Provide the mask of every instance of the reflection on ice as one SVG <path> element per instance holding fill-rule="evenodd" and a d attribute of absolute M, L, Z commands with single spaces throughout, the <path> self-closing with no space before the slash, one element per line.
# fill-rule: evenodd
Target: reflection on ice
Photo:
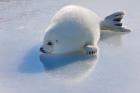
<path fill-rule="evenodd" d="M 27 54 L 25 56 L 22 63 L 19 65 L 18 70 L 20 73 L 29 74 L 34 74 L 38 73 L 47 72 L 45 73 L 47 76 L 51 76 L 52 78 L 65 80 L 72 81 L 70 80 L 79 81 L 84 80 L 94 69 L 98 61 L 98 55 L 96 56 L 91 57 L 86 55 L 73 53 L 74 54 L 60 55 L 51 55 L 41 54 L 39 52 L 39 47 L 41 46 L 36 46 L 32 48 L 31 48 Z M 40 59 L 39 56 L 39 54 L 40 55 Z"/>
<path fill-rule="evenodd" d="M 79 81 L 85 79 L 94 69 L 98 61 L 98 55 L 93 57 L 92 57 L 85 55 L 81 54 L 77 54 L 59 55 L 51 55 L 41 54 L 39 52 L 39 47 L 41 46 L 36 46 L 32 48 L 31 48 L 27 54 L 25 56 L 22 63 L 19 65 L 18 70 L 19 72 L 24 73 L 32 74 L 46 72 L 45 74 L 52 77 L 52 78 L 68 80 L 77 80 Z M 40 59 L 39 60 L 39 55 L 40 55 Z"/>
<path fill-rule="evenodd" d="M 36 46 L 32 48 L 28 51 L 30 52 L 27 52 L 27 53 L 23 59 L 23 61 L 20 65 L 18 69 L 20 71 L 18 72 L 25 73 L 39 73 L 43 71 L 44 69 L 39 59 L 39 47 L 41 46 Z"/>
<path fill-rule="evenodd" d="M 116 47 L 116 46 L 120 46 L 122 43 L 122 36 L 129 33 L 130 32 L 117 32 L 106 30 L 102 31 L 101 34 L 100 41 L 102 41 L 100 42 L 105 41 L 104 43 L 107 43 Z"/>
<path fill-rule="evenodd" d="M 54 56 L 42 54 L 40 56 L 40 60 L 41 60 L 44 66 L 46 73 L 47 74 L 53 77 L 53 78 L 57 78 L 61 79 L 61 78 L 65 80 L 80 81 L 86 78 L 90 73 L 91 72 L 93 71 L 98 61 L 96 60 L 98 60 L 98 56 L 90 57 L 80 54 L 82 55 L 77 54 L 67 55 L 52 55 Z"/>

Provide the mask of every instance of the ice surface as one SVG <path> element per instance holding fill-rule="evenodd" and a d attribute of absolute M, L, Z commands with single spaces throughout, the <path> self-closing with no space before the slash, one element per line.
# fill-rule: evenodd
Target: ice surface
<path fill-rule="evenodd" d="M 140 37 L 140 28 L 139 24 L 140 24 L 139 18 L 140 16 L 139 9 L 140 9 L 138 0 L 104 0 L 106 1 L 100 0 L 43 0 L 0 0 L 0 93 L 139 93 L 140 91 L 140 53 L 140 45 L 139 41 Z M 60 57 L 51 57 L 47 58 L 40 55 L 39 50 L 44 34 L 44 31 L 48 24 L 50 19 L 55 13 L 58 9 L 67 4 L 76 4 L 84 6 L 89 8 L 95 11 L 99 16 L 103 17 L 117 11 L 123 10 L 126 11 L 127 15 L 125 18 L 125 25 L 131 28 L 133 32 L 125 34 L 124 33 L 108 32 L 104 32 L 101 37 L 101 41 L 99 42 L 100 52 L 98 56 L 94 58 L 88 58 L 84 56 L 79 56 L 77 55 L 72 57 L 68 56 Z"/>

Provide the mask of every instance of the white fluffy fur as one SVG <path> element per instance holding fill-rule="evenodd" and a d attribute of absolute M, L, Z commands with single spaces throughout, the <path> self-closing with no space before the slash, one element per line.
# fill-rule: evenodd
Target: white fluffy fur
<path fill-rule="evenodd" d="M 91 45 L 95 48 L 96 48 L 98 41 L 100 37 L 100 25 L 102 21 L 99 16 L 98 16 L 92 11 L 88 9 L 82 7 L 80 6 L 71 5 L 64 7 L 56 13 L 56 14 L 52 19 L 49 25 L 46 30 L 46 34 L 44 39 L 43 46 L 42 46 L 45 52 L 53 54 L 57 54 L 66 53 L 83 50 L 86 45 Z M 51 42 L 54 44 L 50 46 L 46 44 L 49 42 Z M 92 49 L 95 50 L 97 49 Z"/>

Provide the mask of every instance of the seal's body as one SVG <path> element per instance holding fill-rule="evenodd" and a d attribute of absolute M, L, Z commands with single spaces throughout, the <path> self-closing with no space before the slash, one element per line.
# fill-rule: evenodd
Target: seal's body
<path fill-rule="evenodd" d="M 46 30 L 46 34 L 43 42 L 43 46 L 39 49 L 44 53 L 53 54 L 61 54 L 73 52 L 78 51 L 82 51 L 87 53 L 91 55 L 94 54 L 96 54 L 97 50 L 97 44 L 100 38 L 100 30 L 102 29 L 106 30 L 107 29 L 118 31 L 124 31 L 128 30 L 123 28 L 121 23 L 120 22 L 124 14 L 123 12 L 118 12 L 106 17 L 103 21 L 98 15 L 97 15 L 92 11 L 88 9 L 82 7 L 80 6 L 70 5 L 68 6 L 67 6 L 58 11 L 54 17 L 52 19 L 49 25 Z"/>

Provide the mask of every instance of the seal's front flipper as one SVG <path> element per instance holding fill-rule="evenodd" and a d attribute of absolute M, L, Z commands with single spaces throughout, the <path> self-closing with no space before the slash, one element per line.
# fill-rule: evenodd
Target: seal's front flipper
<path fill-rule="evenodd" d="M 130 30 L 125 28 L 124 26 L 123 28 L 123 23 L 122 25 L 121 21 L 124 15 L 124 12 L 120 11 L 121 12 L 117 12 L 110 15 L 105 18 L 101 23 L 101 30 L 110 30 L 122 32 L 129 32 Z"/>
<path fill-rule="evenodd" d="M 91 45 L 86 45 L 84 48 L 85 55 L 86 53 L 88 56 L 92 56 L 97 55 L 97 48 Z"/>

